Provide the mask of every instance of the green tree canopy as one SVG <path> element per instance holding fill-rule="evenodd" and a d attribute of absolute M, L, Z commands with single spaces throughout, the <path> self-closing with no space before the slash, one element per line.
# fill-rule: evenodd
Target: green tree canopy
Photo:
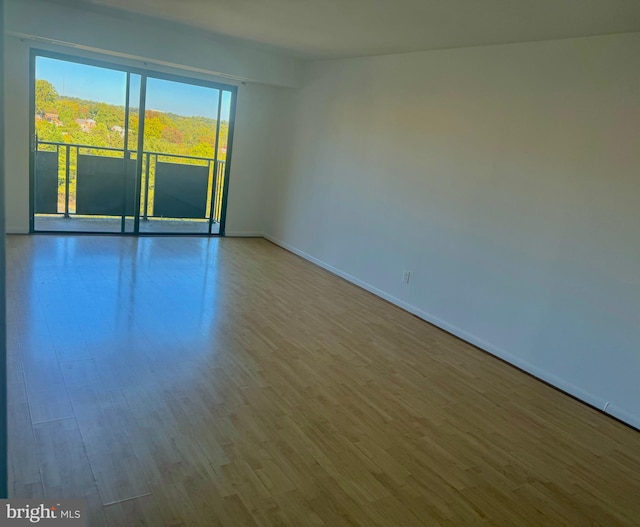
<path fill-rule="evenodd" d="M 36 113 L 43 114 L 46 112 L 55 109 L 59 96 L 56 90 L 52 84 L 46 80 L 36 79 L 35 94 Z"/>

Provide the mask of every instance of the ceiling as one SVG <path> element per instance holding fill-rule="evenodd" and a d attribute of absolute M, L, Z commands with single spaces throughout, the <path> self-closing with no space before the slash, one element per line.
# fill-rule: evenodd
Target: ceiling
<path fill-rule="evenodd" d="M 640 31 L 640 0 L 66 0 L 71 2 L 141 14 L 181 23 L 211 32 L 240 38 L 277 48 L 292 56 L 315 59 L 352 57 L 437 49 L 575 37 Z"/>

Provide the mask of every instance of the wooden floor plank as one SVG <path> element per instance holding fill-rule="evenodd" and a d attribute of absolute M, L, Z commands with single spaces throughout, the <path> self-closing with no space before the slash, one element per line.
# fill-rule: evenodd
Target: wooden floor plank
<path fill-rule="evenodd" d="M 7 405 L 9 457 L 9 488 L 12 495 L 18 495 L 28 497 L 39 497 L 42 492 L 42 480 L 35 438 L 28 403 L 11 404 Z"/>
<path fill-rule="evenodd" d="M 146 476 L 130 443 L 126 432 L 124 416 L 126 403 L 119 392 L 107 391 L 98 386 L 86 385 L 69 389 L 81 435 L 103 504 L 105 505 L 138 497 L 149 494 Z"/>

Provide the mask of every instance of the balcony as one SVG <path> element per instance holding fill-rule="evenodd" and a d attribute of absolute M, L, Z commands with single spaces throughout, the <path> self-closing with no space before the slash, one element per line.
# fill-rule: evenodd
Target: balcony
<path fill-rule="evenodd" d="M 76 232 L 142 234 L 220 234 L 223 209 L 223 195 L 226 161 L 213 158 L 182 155 L 163 152 L 143 151 L 139 159 L 136 151 L 107 147 L 44 141 L 37 141 L 34 172 L 33 227 L 34 232 Z"/>

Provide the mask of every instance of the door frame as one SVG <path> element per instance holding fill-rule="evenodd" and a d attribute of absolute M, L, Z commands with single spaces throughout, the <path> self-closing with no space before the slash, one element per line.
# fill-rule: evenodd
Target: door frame
<path fill-rule="evenodd" d="M 29 104 L 29 234 L 78 234 L 101 235 L 146 236 L 225 236 L 228 190 L 233 147 L 237 101 L 238 87 L 233 85 L 138 67 L 105 60 L 94 59 L 32 47 L 30 51 Z M 139 232 L 141 179 L 142 175 L 142 152 L 144 144 L 144 104 L 140 108 L 140 125 L 137 149 L 136 180 L 136 201 L 133 232 L 124 232 L 123 221 L 120 232 L 52 231 L 35 231 L 34 226 L 35 184 L 35 158 L 36 152 L 35 103 L 36 61 L 38 57 L 43 57 L 123 72 L 127 74 L 126 97 L 129 103 L 131 74 L 141 75 L 140 103 L 144 103 L 146 96 L 146 80 L 151 78 L 199 86 L 218 90 L 221 98 L 222 91 L 231 92 L 226 159 L 223 176 L 222 205 L 219 233 L 211 233 L 212 220 L 210 216 L 208 233 Z M 220 134 L 216 133 L 216 141 L 214 157 L 217 161 Z M 126 161 L 129 146 L 125 141 L 123 155 Z M 215 187 L 212 192 L 211 209 L 214 207 Z M 214 164 L 214 186 L 215 182 L 216 163 Z M 129 115 L 129 106 L 124 112 Z M 125 213 L 126 204 L 123 204 L 123 213 Z M 219 117 L 217 127 L 219 129 Z"/>

